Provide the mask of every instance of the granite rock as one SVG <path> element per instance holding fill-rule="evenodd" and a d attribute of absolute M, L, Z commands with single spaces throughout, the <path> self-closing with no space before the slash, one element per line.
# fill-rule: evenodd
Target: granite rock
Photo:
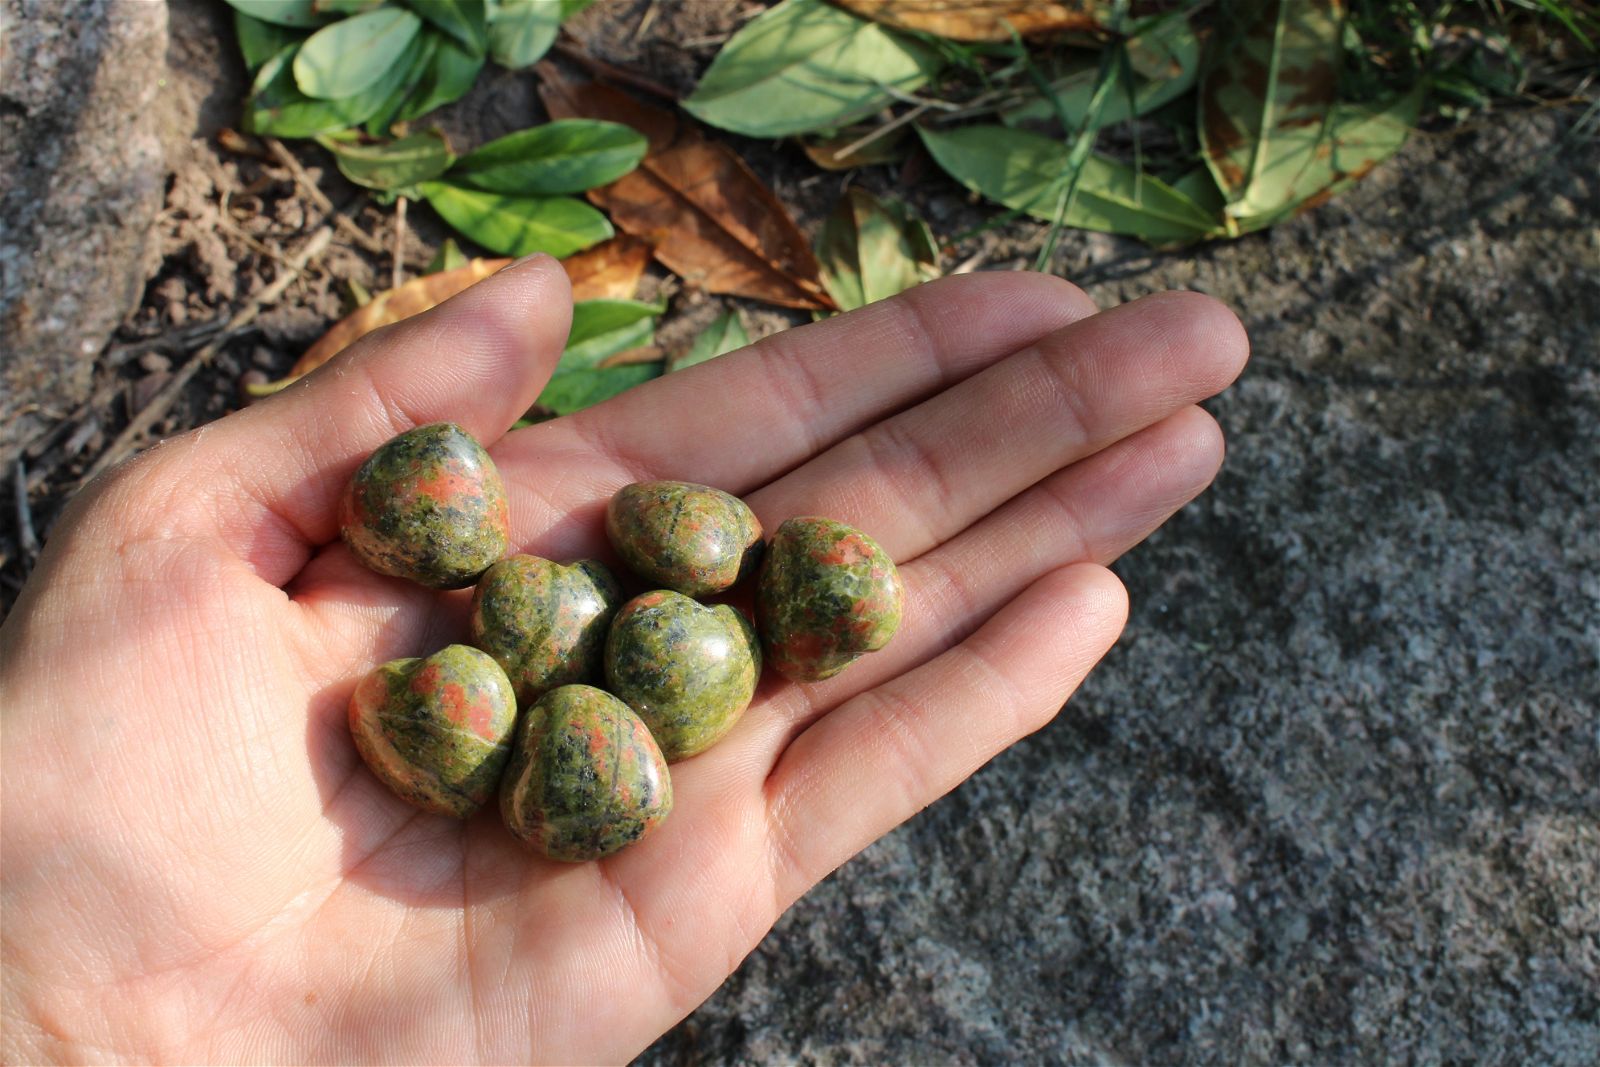
<path fill-rule="evenodd" d="M 1118 565 L 1134 604 L 1126 636 L 1058 719 L 810 892 L 708 1003 L 643 1055 L 642 1062 L 1469 1063 L 1593 1064 L 1600 1055 L 1600 600 L 1600 144 L 1573 135 L 1574 112 L 1506 114 L 1449 136 L 1414 137 L 1398 158 L 1319 211 L 1259 236 L 1177 257 L 1135 252 L 1082 276 L 1102 305 L 1173 286 L 1208 291 L 1240 311 L 1256 356 L 1240 384 L 1211 406 L 1230 436 L 1229 460 L 1214 490 Z"/>

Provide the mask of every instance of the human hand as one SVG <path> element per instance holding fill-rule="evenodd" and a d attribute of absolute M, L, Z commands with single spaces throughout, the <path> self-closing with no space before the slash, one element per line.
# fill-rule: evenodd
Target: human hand
<path fill-rule="evenodd" d="M 612 1061 L 631 1057 L 712 993 L 796 898 L 850 856 L 952 788 L 1006 746 L 1046 723 L 1116 637 L 1125 618 L 1124 590 L 1105 566 L 1210 483 L 1223 453 L 1217 425 L 1193 404 L 1228 385 L 1247 356 L 1237 320 L 1205 296 L 1166 293 L 1098 314 L 1078 289 L 1047 276 L 999 272 L 948 279 L 654 381 L 579 414 L 507 434 L 560 356 L 571 304 L 563 270 L 546 257 L 517 264 L 430 312 L 375 334 L 282 395 L 157 447 L 92 484 L 68 510 L 0 635 L 0 721 L 3 725 L 3 1048 L 6 1061 Z M 672 767 L 676 810 L 649 839 L 597 863 L 561 864 L 529 855 L 488 810 L 463 823 L 419 813 L 395 798 L 360 764 L 344 721 L 354 682 L 381 660 L 430 652 L 464 634 L 463 600 L 364 571 L 338 540 L 335 500 L 356 466 L 382 441 L 417 424 L 449 419 L 490 445 L 511 497 L 513 547 L 560 561 L 604 552 L 603 504 L 625 482 L 663 478 L 704 482 L 743 495 L 770 531 L 791 514 L 827 514 L 864 529 L 898 561 L 906 588 L 905 622 L 892 644 L 825 683 L 798 686 L 769 677 L 736 729 L 713 750 Z"/>

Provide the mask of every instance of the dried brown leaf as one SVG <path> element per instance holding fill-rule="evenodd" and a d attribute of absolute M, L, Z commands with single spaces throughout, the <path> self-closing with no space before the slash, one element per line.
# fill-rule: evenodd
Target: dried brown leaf
<path fill-rule="evenodd" d="M 561 261 L 572 285 L 572 298 L 574 302 L 603 299 L 632 299 L 652 251 L 649 242 L 625 233 Z"/>
<path fill-rule="evenodd" d="M 657 259 L 684 279 L 711 292 L 742 296 L 788 307 L 830 311 L 834 305 L 821 284 L 819 266 L 801 232 L 784 207 L 734 152 L 663 110 L 639 102 L 616 89 L 593 82 L 579 85 L 565 82 L 552 68 L 542 67 L 541 97 L 552 118 L 594 118 L 625 123 L 645 134 L 652 147 L 639 168 L 610 185 L 588 191 L 589 200 L 608 212 L 617 228 L 651 242 Z"/>
<path fill-rule="evenodd" d="M 1024 37 L 1064 32 L 1092 31 L 1105 27 L 1113 5 L 1107 0 L 831 0 L 834 4 L 852 13 L 898 29 L 918 31 L 960 41 L 1010 41 L 1013 30 Z"/>
<path fill-rule="evenodd" d="M 801 140 L 801 147 L 814 164 L 828 170 L 848 170 L 866 166 L 896 162 L 906 157 L 908 128 L 899 128 L 865 141 L 873 132 L 873 128 L 856 126 L 830 136 L 810 137 Z"/>

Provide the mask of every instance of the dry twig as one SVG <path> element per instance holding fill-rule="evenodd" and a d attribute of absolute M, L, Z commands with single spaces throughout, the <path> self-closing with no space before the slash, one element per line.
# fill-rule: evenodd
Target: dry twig
<path fill-rule="evenodd" d="M 23 460 L 20 456 L 15 460 L 14 473 L 15 507 L 19 546 L 25 563 L 31 561 L 39 552 L 39 542 L 33 525 L 28 493 L 28 474 Z"/>
<path fill-rule="evenodd" d="M 391 272 L 391 289 L 398 289 L 403 282 L 404 268 L 404 248 L 407 224 L 407 198 L 402 195 L 397 198 L 395 206 L 395 214 Z"/>
<path fill-rule="evenodd" d="M 326 218 L 331 216 L 340 230 L 367 251 L 380 255 L 387 252 L 381 241 L 369 235 L 344 214 L 337 211 L 329 198 L 319 188 L 292 153 L 276 138 L 267 138 L 266 144 L 274 156 L 291 174 L 296 184 Z"/>

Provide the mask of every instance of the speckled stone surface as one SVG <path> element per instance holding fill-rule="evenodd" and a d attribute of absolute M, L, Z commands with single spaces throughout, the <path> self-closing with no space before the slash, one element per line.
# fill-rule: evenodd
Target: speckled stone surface
<path fill-rule="evenodd" d="M 358 684 L 348 706 L 349 725 L 359 753 L 373 773 L 401 798 L 425 811 L 458 817 L 468 816 L 492 797 L 511 753 L 511 737 L 517 711 L 512 689 L 502 670 L 488 654 L 464 645 L 452 645 L 428 657 L 396 659 L 377 667 Z"/>
<path fill-rule="evenodd" d="M 1060 268 L 1106 307 L 1172 286 L 1206 290 L 1238 310 L 1256 352 L 1240 384 L 1211 406 L 1228 434 L 1228 457 L 1215 489 L 1117 565 L 1133 605 L 1126 635 L 1061 715 L 804 897 L 718 993 L 638 1062 L 700 1064 L 1461 1065 L 1595 1067 L 1600 1039 L 1600 437 L 1600 141 L 1572 130 L 1579 108 L 1512 110 L 1413 138 L 1399 156 L 1314 213 L 1258 236 L 1167 256 L 1098 235 L 1065 234 Z"/>
<path fill-rule="evenodd" d="M 507 829 L 542 854 L 553 859 L 576 862 L 602 858 L 646 836 L 669 815 L 673 802 L 671 780 L 665 761 L 648 728 L 633 711 L 611 694 L 586 685 L 568 685 L 550 691 L 524 713 L 518 726 L 514 755 L 501 783 L 500 806 Z"/>
<path fill-rule="evenodd" d="M 473 644 L 491 654 L 507 672 L 522 706 L 527 706 L 551 689 L 568 684 L 601 680 L 605 643 L 612 617 L 622 602 L 621 588 L 608 568 L 592 559 L 562 565 L 536 556 L 519 554 L 497 562 L 484 573 L 475 589 L 469 618 Z"/>
<path fill-rule="evenodd" d="M 649 726 L 670 762 L 703 752 L 730 731 L 751 702 L 761 671 L 761 650 L 754 629 L 738 610 L 728 605 L 707 606 L 667 589 L 641 594 L 622 607 L 613 622 L 605 650 L 606 687 L 634 709 Z"/>
<path fill-rule="evenodd" d="M 757 594 L 757 624 L 770 664 L 793 681 L 817 681 L 840 673 L 861 655 L 884 648 L 900 625 L 904 594 L 894 562 L 869 536 L 845 524 L 818 516 L 787 519 L 774 534 L 761 568 Z"/>
<path fill-rule="evenodd" d="M 340 503 L 341 536 L 362 563 L 378 573 L 406 578 L 432 588 L 458 588 L 470 585 L 508 550 L 509 512 L 502 480 L 489 455 L 475 439 L 453 423 L 433 423 L 405 432 L 381 446 L 356 472 Z"/>
<path fill-rule="evenodd" d="M 696 598 L 725 591 L 753 571 L 759 562 L 763 532 L 760 522 L 743 502 L 722 490 L 686 482 L 658 481 L 631 484 L 618 491 L 607 505 L 606 526 L 610 542 L 629 568 L 648 582 Z"/>

